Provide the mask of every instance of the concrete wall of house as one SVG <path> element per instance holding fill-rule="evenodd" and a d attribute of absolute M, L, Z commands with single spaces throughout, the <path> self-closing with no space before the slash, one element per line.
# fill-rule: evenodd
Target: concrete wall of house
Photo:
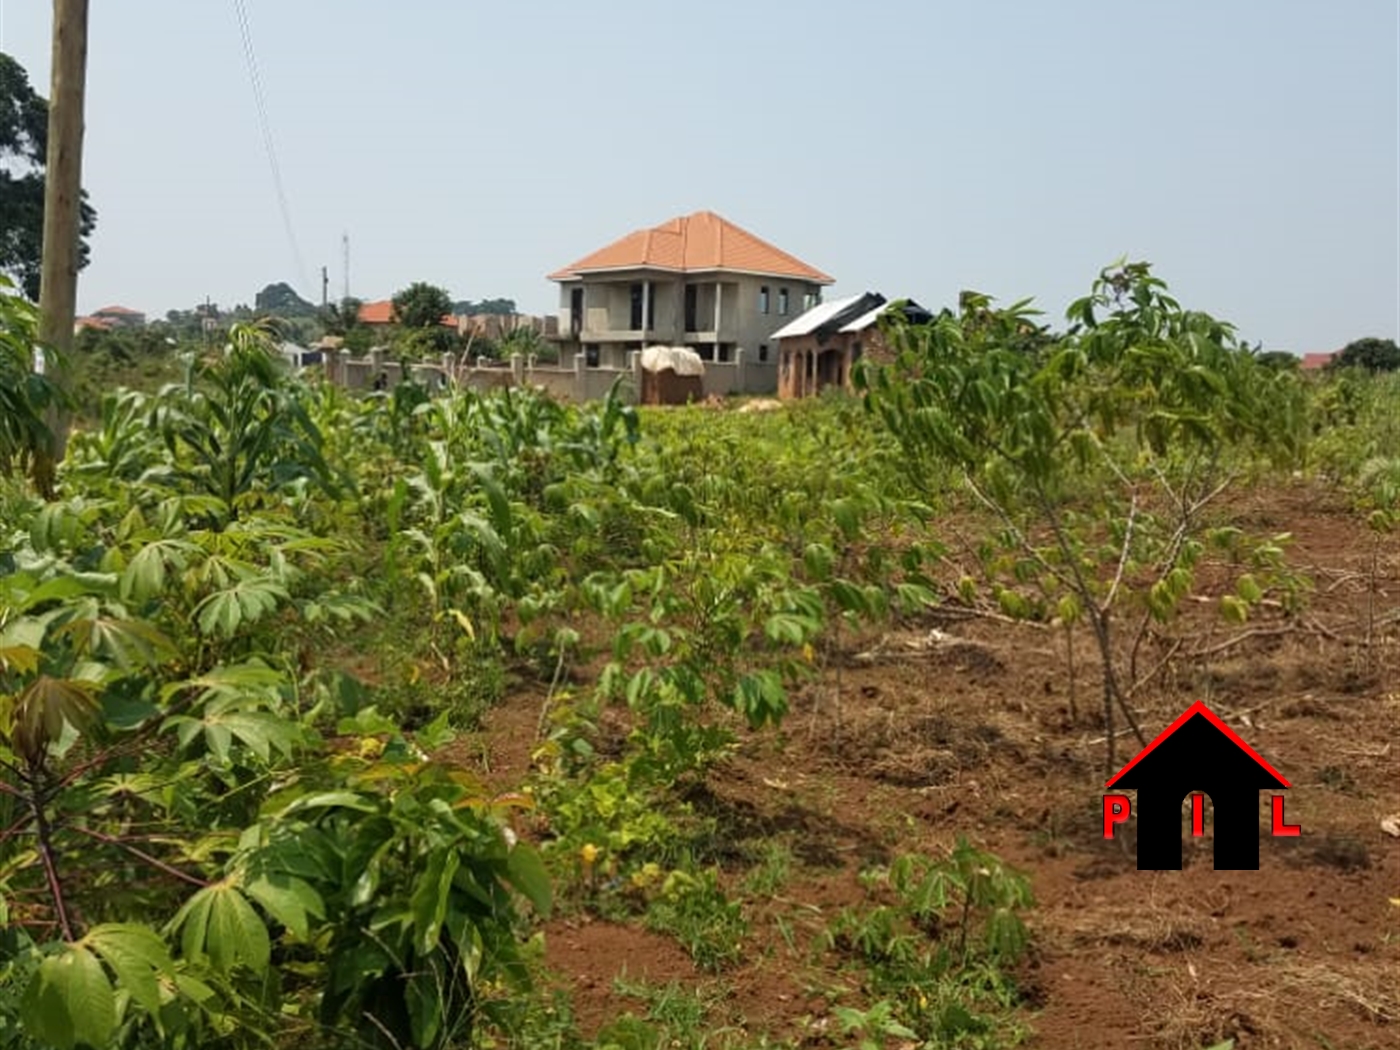
<path fill-rule="evenodd" d="M 598 368 L 621 369 L 628 367 L 628 353 L 645 345 L 666 344 L 705 347 L 721 343 L 729 360 L 706 362 L 725 370 L 706 382 L 706 393 L 773 393 L 779 386 L 778 350 L 772 334 L 821 297 L 821 287 L 811 282 L 727 273 L 681 277 L 661 271 L 638 270 L 609 275 L 607 279 L 561 282 L 558 330 L 566 336 L 559 341 L 561 367 L 570 368 L 589 342 L 598 344 Z M 650 281 L 646 296 L 653 325 L 643 330 L 632 329 L 632 286 Z M 582 287 L 584 295 L 583 336 L 577 341 L 570 339 L 573 290 Z M 686 331 L 687 286 L 695 288 L 694 330 Z M 733 369 L 738 350 L 743 350 L 748 369 Z M 759 361 L 760 347 L 767 347 L 767 361 Z M 719 331 L 715 330 L 717 300 Z M 767 309 L 763 310 L 765 288 Z"/>
<path fill-rule="evenodd" d="M 778 376 L 778 368 L 775 360 L 764 362 L 758 362 L 753 351 L 746 351 L 743 379 L 744 388 L 743 393 L 762 395 L 770 395 L 777 392 Z"/>
<path fill-rule="evenodd" d="M 806 281 L 789 281 L 776 278 L 743 276 L 735 284 L 739 302 L 735 313 L 736 323 L 733 331 L 734 341 L 754 355 L 761 344 L 768 344 L 771 352 L 774 348 L 772 334 L 801 313 L 805 296 L 820 294 L 820 286 Z M 787 291 L 787 313 L 780 312 L 780 300 L 783 289 Z M 765 287 L 768 291 L 767 301 L 768 313 L 762 311 L 762 291 Z"/>
<path fill-rule="evenodd" d="M 572 331 L 572 293 L 581 287 L 584 293 L 583 341 L 638 341 L 644 338 L 649 343 L 672 343 L 680 339 L 684 316 L 684 291 L 675 275 L 660 271 L 639 270 L 619 273 L 605 278 L 560 283 L 558 331 L 566 335 Z M 644 329 L 632 328 L 632 292 L 635 285 L 650 285 L 643 294 L 648 305 L 643 317 Z M 649 313 L 651 324 L 645 325 Z"/>
<path fill-rule="evenodd" d="M 706 397 L 716 396 L 723 397 L 743 392 L 741 365 L 737 363 L 706 362 L 704 374 L 702 378 L 702 389 Z"/>

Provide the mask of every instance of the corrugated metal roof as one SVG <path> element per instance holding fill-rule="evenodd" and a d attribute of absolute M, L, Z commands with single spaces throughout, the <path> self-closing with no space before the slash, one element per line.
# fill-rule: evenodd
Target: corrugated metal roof
<path fill-rule="evenodd" d="M 893 307 L 895 303 L 887 302 L 864 314 L 840 329 L 844 333 L 855 333 L 863 331 L 875 324 L 881 316 Z M 931 320 L 933 315 L 927 310 L 911 299 L 904 302 L 903 312 L 907 318 L 915 323 L 921 323 Z"/>
<path fill-rule="evenodd" d="M 881 315 L 887 311 L 891 304 L 885 302 L 838 330 L 844 333 L 855 333 L 863 331 L 876 323 Z"/>
<path fill-rule="evenodd" d="M 856 304 L 863 298 L 863 293 L 854 296 L 823 302 L 802 314 L 775 332 L 770 338 L 777 340 L 810 334 L 821 326 Z"/>

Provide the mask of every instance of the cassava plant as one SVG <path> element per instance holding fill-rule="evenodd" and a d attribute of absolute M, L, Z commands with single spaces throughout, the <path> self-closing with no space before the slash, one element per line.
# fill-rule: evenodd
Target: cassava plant
<path fill-rule="evenodd" d="M 152 430 L 161 434 L 169 454 L 168 466 L 158 476 L 168 487 L 205 494 L 216 501 L 216 522 L 234 522 L 254 504 L 298 482 L 310 482 L 331 491 L 335 481 L 323 456 L 323 437 L 311 419 L 296 384 L 273 360 L 271 330 L 253 325 L 235 325 L 224 355 L 212 360 L 191 360 L 184 385 L 166 389 L 153 405 L 149 421 Z"/>
<path fill-rule="evenodd" d="M 61 390 L 49 379 L 33 370 L 37 330 L 37 312 L 31 304 L 14 293 L 14 284 L 0 274 L 0 477 L 8 476 L 12 470 L 30 471 L 36 487 L 47 498 L 53 497 L 52 478 L 41 466 L 41 452 L 49 447 L 50 435 L 45 413 L 62 402 Z"/>
<path fill-rule="evenodd" d="M 999 521 L 996 593 L 1007 613 L 1086 621 L 1100 656 L 1108 769 L 1116 768 L 1115 709 L 1144 744 L 1115 642 L 1120 611 L 1132 603 L 1149 619 L 1167 619 L 1192 588 L 1203 512 L 1233 481 L 1236 449 L 1251 443 L 1271 451 L 1293 452 L 1297 435 L 1278 426 L 1299 397 L 1296 377 L 1267 370 L 1236 339 L 1230 324 L 1180 306 L 1145 263 L 1121 263 L 1103 272 L 1088 295 L 1069 306 L 1069 331 L 1055 338 L 1037 326 L 1028 300 L 998 310 L 987 296 L 965 293 L 959 313 L 946 311 L 927 325 L 912 324 L 895 310 L 882 324 L 897 357 L 892 367 L 858 370 L 867 408 L 885 421 L 917 474 L 952 465 L 977 501 Z M 1015 589 L 1015 583 L 1033 583 L 1048 600 L 1038 609 Z"/>

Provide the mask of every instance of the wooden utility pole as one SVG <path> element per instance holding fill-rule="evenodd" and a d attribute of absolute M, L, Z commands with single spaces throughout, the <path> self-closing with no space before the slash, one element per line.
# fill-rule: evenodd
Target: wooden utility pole
<path fill-rule="evenodd" d="M 45 359 L 53 368 L 50 374 L 65 393 L 70 389 L 67 361 L 73 342 L 80 233 L 81 177 L 89 0 L 53 0 L 53 34 L 45 186 L 39 333 L 41 348 L 54 351 L 57 360 Z M 54 470 L 65 454 L 70 415 L 62 406 L 49 416 L 52 438 L 49 454 L 35 457 L 34 481 L 46 499 L 54 496 Z"/>

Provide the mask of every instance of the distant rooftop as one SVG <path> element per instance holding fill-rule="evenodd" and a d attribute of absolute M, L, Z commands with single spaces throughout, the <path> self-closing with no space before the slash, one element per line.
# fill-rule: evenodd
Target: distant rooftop
<path fill-rule="evenodd" d="M 388 325 L 394 323 L 392 299 L 364 303 L 360 306 L 358 317 L 360 323 L 371 325 Z M 455 328 L 458 324 L 457 318 L 451 314 L 443 315 L 442 325 Z"/>

